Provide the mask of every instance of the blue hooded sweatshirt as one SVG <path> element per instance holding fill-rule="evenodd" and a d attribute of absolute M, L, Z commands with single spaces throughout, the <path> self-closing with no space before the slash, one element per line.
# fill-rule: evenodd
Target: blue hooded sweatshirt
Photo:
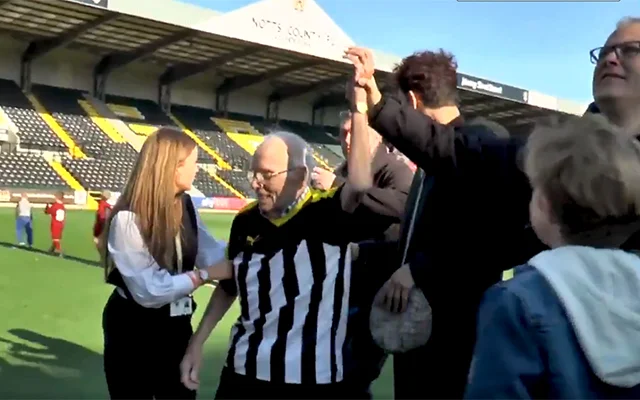
<path fill-rule="evenodd" d="M 517 268 L 514 278 L 493 287 L 487 292 L 480 310 L 478 325 L 478 336 L 465 397 L 471 399 L 516 399 L 533 398 L 578 399 L 613 398 L 640 399 L 640 259 L 638 255 L 620 250 L 575 246 L 566 246 L 540 253 L 529 261 L 528 265 Z"/>

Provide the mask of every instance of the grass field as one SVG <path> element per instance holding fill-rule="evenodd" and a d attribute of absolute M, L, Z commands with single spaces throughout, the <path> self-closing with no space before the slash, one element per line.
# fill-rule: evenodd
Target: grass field
<path fill-rule="evenodd" d="M 101 321 L 102 309 L 113 288 L 103 282 L 102 270 L 97 267 L 97 254 L 92 241 L 93 212 L 69 210 L 63 241 L 64 259 L 50 256 L 42 252 L 50 246 L 48 235 L 48 220 L 41 210 L 34 210 L 35 249 L 31 251 L 14 248 L 15 239 L 13 209 L 0 209 L 0 398 L 94 399 L 108 397 L 102 369 L 102 338 Z M 227 348 L 230 326 L 237 317 L 237 309 L 233 308 L 208 340 L 205 352 L 205 364 L 199 398 L 213 398 Z M 226 239 L 232 216 L 215 214 L 203 214 L 203 218 L 210 230 L 216 237 Z M 391 368 L 386 368 L 381 378 L 374 384 L 375 398 L 386 399 L 392 398 L 392 381 Z M 211 292 L 211 288 L 202 288 L 194 295 L 201 306 L 193 321 L 197 325 Z"/>

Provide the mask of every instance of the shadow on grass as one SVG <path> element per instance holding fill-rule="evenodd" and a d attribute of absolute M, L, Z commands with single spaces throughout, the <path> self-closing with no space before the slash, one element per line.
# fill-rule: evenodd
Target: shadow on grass
<path fill-rule="evenodd" d="M 33 248 L 29 248 L 25 246 L 19 246 L 13 243 L 3 242 L 5 241 L 0 241 L 0 247 L 35 253 L 45 256 L 56 258 L 58 258 L 58 256 L 41 249 Z M 64 259 L 81 263 L 87 265 L 97 267 L 101 267 L 100 263 L 96 261 L 74 256 L 64 254 Z"/>
<path fill-rule="evenodd" d="M 0 379 L 3 383 L 0 387 L 0 398 L 16 398 L 25 399 L 29 398 L 68 399 L 90 398 L 95 399 L 106 397 L 106 387 L 102 373 L 102 356 L 98 353 L 68 341 L 53 337 L 45 336 L 29 330 L 21 329 L 12 329 L 7 332 L 13 337 L 0 337 L 0 346 L 5 347 L 4 356 L 0 358 Z"/>
<path fill-rule="evenodd" d="M 108 395 L 103 373 L 103 358 L 101 354 L 63 339 L 47 336 L 25 329 L 12 329 L 8 331 L 11 337 L 0 337 L 0 348 L 7 348 L 0 355 L 0 399 L 106 399 Z M 218 384 L 219 377 L 226 355 L 225 351 L 212 351 L 208 348 L 204 358 L 199 398 L 213 398 Z"/>

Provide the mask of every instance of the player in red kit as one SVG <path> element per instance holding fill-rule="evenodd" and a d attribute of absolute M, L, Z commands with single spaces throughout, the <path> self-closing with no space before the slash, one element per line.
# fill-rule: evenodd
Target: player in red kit
<path fill-rule="evenodd" d="M 101 194 L 101 198 L 98 203 L 98 208 L 96 214 L 96 219 L 94 224 L 93 231 L 94 243 L 99 247 L 99 239 L 101 235 L 105 225 L 107 219 L 111 211 L 112 206 L 109 202 L 111 195 L 110 191 L 105 191 Z"/>
<path fill-rule="evenodd" d="M 45 213 L 51 216 L 51 223 L 50 230 L 52 241 L 52 245 L 49 250 L 52 253 L 56 253 L 62 257 L 61 242 L 62 234 L 66 217 L 66 211 L 63 202 L 64 194 L 60 192 L 55 195 L 55 202 L 47 205 L 45 209 Z"/>

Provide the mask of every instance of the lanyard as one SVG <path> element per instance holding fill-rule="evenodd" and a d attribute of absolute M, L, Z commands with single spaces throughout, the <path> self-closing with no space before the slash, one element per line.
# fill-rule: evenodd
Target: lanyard
<path fill-rule="evenodd" d="M 181 243 L 180 234 L 178 233 L 175 238 L 176 260 L 177 258 L 177 273 L 181 275 L 183 267 L 182 263 L 183 261 L 183 256 Z"/>

